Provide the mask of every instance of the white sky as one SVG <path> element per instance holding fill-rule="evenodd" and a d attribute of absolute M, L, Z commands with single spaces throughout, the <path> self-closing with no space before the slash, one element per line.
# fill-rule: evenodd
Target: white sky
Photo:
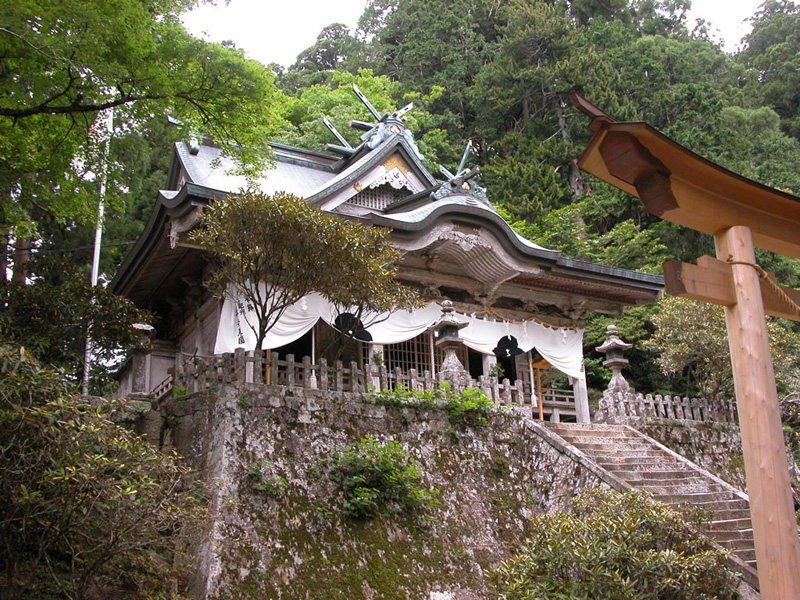
<path fill-rule="evenodd" d="M 291 65 L 300 52 L 313 44 L 322 28 L 338 21 L 354 29 L 367 0 L 231 0 L 227 3 L 220 1 L 216 6 L 204 5 L 186 15 L 184 23 L 191 32 L 215 41 L 231 40 L 251 57 L 265 64 L 276 62 L 285 66 Z M 718 30 L 718 37 L 724 40 L 725 49 L 730 52 L 735 51 L 750 27 L 744 21 L 752 15 L 763 0 L 692 0 L 693 7 L 689 14 L 690 30 L 696 18 L 703 18 L 711 23 L 713 30 Z"/>

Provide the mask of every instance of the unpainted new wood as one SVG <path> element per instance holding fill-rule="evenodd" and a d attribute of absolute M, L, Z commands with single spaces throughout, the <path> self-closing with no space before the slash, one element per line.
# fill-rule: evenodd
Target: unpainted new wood
<path fill-rule="evenodd" d="M 732 265 L 710 256 L 701 256 L 695 265 L 673 260 L 667 261 L 662 265 L 665 278 L 665 289 L 668 294 L 726 306 L 730 306 L 736 303 L 736 296 L 733 282 Z M 790 305 L 775 292 L 771 285 L 759 278 L 759 284 L 766 314 L 800 322 L 800 317 Z M 778 286 L 796 304 L 800 304 L 800 291 L 783 286 Z M 774 275 L 770 274 L 770 278 L 774 280 Z"/>
<path fill-rule="evenodd" d="M 763 600 L 800 600 L 800 549 L 796 519 L 793 508 L 787 460 L 761 290 L 756 270 L 749 265 L 735 264 L 732 268 L 737 303 L 725 308 L 739 417 L 761 592 Z M 735 226 L 719 232 L 715 236 L 718 258 L 726 262 L 729 257 L 736 261 L 755 262 L 751 232 L 746 226 Z"/>

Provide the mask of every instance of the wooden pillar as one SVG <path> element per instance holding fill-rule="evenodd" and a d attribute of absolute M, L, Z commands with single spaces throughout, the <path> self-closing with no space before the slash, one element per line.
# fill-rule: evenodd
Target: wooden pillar
<path fill-rule="evenodd" d="M 539 420 L 544 421 L 543 404 L 544 397 L 543 399 L 541 380 L 541 369 L 536 368 L 536 394 L 537 396 Z"/>
<path fill-rule="evenodd" d="M 725 310 L 739 418 L 761 593 L 763 600 L 779 600 L 800 599 L 800 547 L 791 493 L 787 456 L 784 443 L 777 393 L 758 273 L 754 267 L 743 264 L 732 264 L 736 303 Z M 756 263 L 750 228 L 743 226 L 735 226 L 714 234 L 718 259 Z"/>
<path fill-rule="evenodd" d="M 493 354 L 482 354 L 482 371 L 484 376 L 489 376 L 492 369 L 497 363 L 497 357 Z"/>

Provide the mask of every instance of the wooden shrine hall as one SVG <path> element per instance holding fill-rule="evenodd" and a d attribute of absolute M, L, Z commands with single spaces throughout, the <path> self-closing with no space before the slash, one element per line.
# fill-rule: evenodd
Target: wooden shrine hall
<path fill-rule="evenodd" d="M 561 376 L 558 418 L 587 422 L 590 418 L 583 364 L 583 331 L 586 318 L 592 313 L 619 314 L 624 307 L 653 303 L 663 288 L 663 278 L 565 257 L 557 250 L 544 248 L 518 235 L 495 210 L 487 193 L 475 180 L 478 169 L 466 169 L 469 146 L 455 174 L 443 168 L 441 178 L 429 172 L 403 116 L 412 106 L 382 115 L 355 89 L 373 120 L 350 122 L 360 133 L 360 143 L 353 147 L 330 125 L 337 141 L 324 153 L 271 143 L 272 161 L 257 184 L 264 193 L 289 192 L 326 211 L 367 225 L 390 228 L 392 244 L 402 252 L 398 278 L 419 290 L 427 304 L 416 311 L 399 311 L 384 322 L 365 328 L 369 335 L 349 343 L 339 358 L 363 365 L 380 360 L 390 371 L 436 372 L 440 362 L 429 327 L 441 317 L 441 301 L 452 300 L 458 318 L 466 324 L 460 333 L 464 343 L 459 359 L 472 377 L 497 376 L 519 382 L 544 419 L 555 414 L 536 392 L 537 366 L 551 365 Z M 210 267 L 202 252 L 185 241 L 204 206 L 247 185 L 244 178 L 233 174 L 232 163 L 210 139 L 175 145 L 171 166 L 148 223 L 111 283 L 113 290 L 156 314 L 156 328 L 144 368 L 124 367 L 120 374 L 121 392 L 150 392 L 164 381 L 177 356 L 215 356 L 241 348 L 253 352 L 255 340 L 234 297 L 221 300 L 210 296 L 201 283 Z M 324 356 L 341 318 L 324 298 L 312 294 L 288 309 L 281 321 L 268 334 L 262 349 L 317 360 Z"/>

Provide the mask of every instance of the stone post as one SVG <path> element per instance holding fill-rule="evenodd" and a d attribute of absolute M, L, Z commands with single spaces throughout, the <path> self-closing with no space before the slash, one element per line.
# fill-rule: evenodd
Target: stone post
<path fill-rule="evenodd" d="M 151 386 L 150 375 L 150 368 L 152 345 L 152 337 L 155 330 L 153 327 L 147 324 L 136 323 L 132 327 L 135 333 L 136 337 L 135 345 L 131 352 L 129 365 L 130 379 L 130 388 L 129 397 L 145 397 L 150 391 Z"/>
<path fill-rule="evenodd" d="M 630 362 L 624 358 L 623 352 L 632 348 L 632 344 L 626 343 L 619 338 L 616 326 L 612 324 L 607 327 L 606 339 L 602 345 L 595 348 L 599 352 L 604 353 L 607 357 L 603 364 L 612 371 L 612 377 L 600 401 L 595 417 L 595 422 L 620 423 L 627 420 L 626 415 L 620 414 L 619 408 L 621 399 L 635 400 L 635 391 L 623 376 L 620 370 Z"/>

